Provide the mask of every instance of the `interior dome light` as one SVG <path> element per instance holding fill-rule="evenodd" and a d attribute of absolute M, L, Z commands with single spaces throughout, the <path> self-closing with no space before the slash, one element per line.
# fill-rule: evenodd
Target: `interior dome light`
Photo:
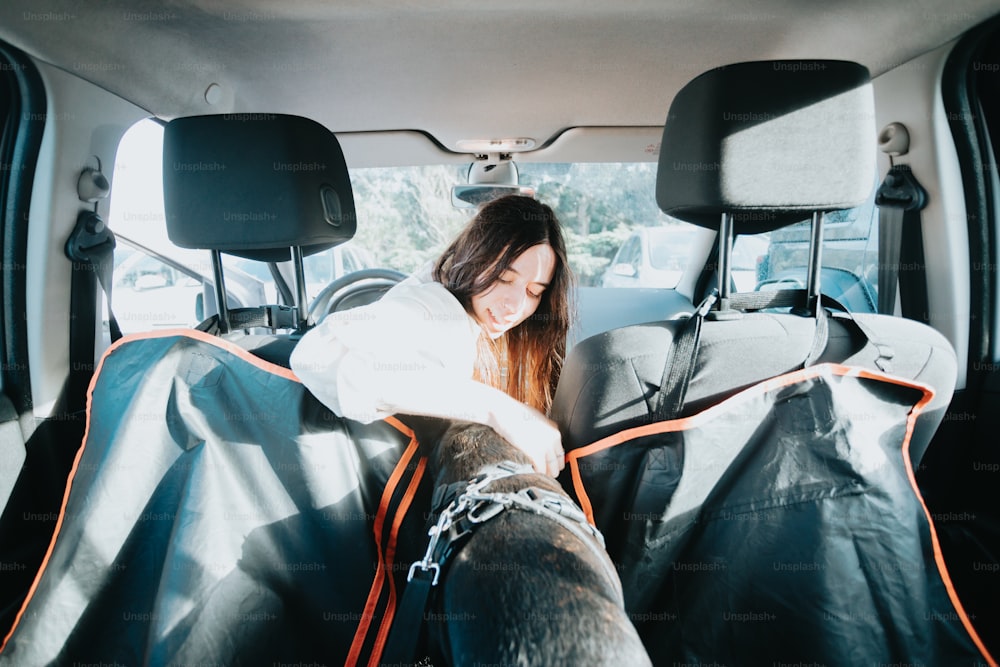
<path fill-rule="evenodd" d="M 530 150 L 536 146 L 535 140 L 527 137 L 519 137 L 518 138 L 494 139 L 459 140 L 456 145 L 460 151 L 474 153 L 504 153 Z"/>

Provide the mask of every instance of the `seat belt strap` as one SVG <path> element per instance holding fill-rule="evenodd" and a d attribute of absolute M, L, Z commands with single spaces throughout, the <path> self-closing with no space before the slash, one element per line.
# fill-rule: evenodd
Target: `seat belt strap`
<path fill-rule="evenodd" d="M 717 290 L 713 290 L 699 306 L 679 331 L 666 361 L 659 388 L 652 400 L 651 420 L 656 421 L 667 421 L 679 417 L 684 407 L 687 391 L 695 370 L 703 323 L 718 298 Z M 811 317 L 816 321 L 812 345 L 801 365 L 802 369 L 815 364 L 826 349 L 829 337 L 829 317 L 826 308 L 842 311 L 844 315 L 838 319 L 854 329 L 869 342 L 874 343 L 879 354 L 877 362 L 880 368 L 890 363 L 894 353 L 891 347 L 879 344 L 865 327 L 852 316 L 844 305 L 830 297 L 821 294 Z M 807 290 L 785 290 L 783 294 L 777 293 L 770 306 L 801 304 L 807 297 Z M 750 297 L 746 302 L 758 307 L 761 302 Z M 735 293 L 734 297 L 743 296 Z"/>
<path fill-rule="evenodd" d="M 921 217 L 919 209 L 904 211 L 902 220 L 903 234 L 901 246 L 898 278 L 899 284 L 901 313 L 904 317 L 929 324 L 929 309 L 924 256 Z"/>
<path fill-rule="evenodd" d="M 878 311 L 883 314 L 894 314 L 896 302 L 896 286 L 898 281 L 901 313 L 905 317 L 925 322 L 929 320 L 928 313 L 926 277 L 923 268 L 923 245 L 920 210 L 926 205 L 927 194 L 913 175 L 908 165 L 893 165 L 876 192 L 875 202 L 879 207 L 879 238 Z"/>
<path fill-rule="evenodd" d="M 718 299 L 718 290 L 713 289 L 682 327 L 668 355 L 658 392 L 654 397 L 653 412 L 652 416 L 654 421 L 666 421 L 676 418 L 682 410 L 689 384 L 694 372 L 700 340 L 702 324 L 707 314 Z"/>
<path fill-rule="evenodd" d="M 67 242 L 65 249 L 66 255 L 73 262 L 72 281 L 86 280 L 85 276 L 95 276 L 105 295 L 108 311 L 109 327 L 112 343 L 123 336 L 112 308 L 112 290 L 114 263 L 115 236 L 96 212 L 84 210 L 78 217 L 76 225 Z M 89 316 L 74 310 L 71 314 L 74 321 L 82 318 L 89 320 Z M 92 279 L 87 281 L 93 287 L 97 287 Z"/>
<path fill-rule="evenodd" d="M 111 291 L 113 279 L 115 236 L 95 211 L 84 211 L 79 214 L 76 224 L 65 246 L 65 253 L 72 262 L 70 294 L 70 341 L 69 346 L 70 368 L 67 391 L 67 412 L 71 414 L 85 409 L 87 391 L 94 370 L 95 344 L 95 322 L 99 309 L 97 285 L 103 290 L 107 302 L 109 329 L 112 342 L 121 338 L 122 333 L 112 310 Z"/>
<path fill-rule="evenodd" d="M 890 315 L 894 314 L 897 292 L 896 286 L 897 274 L 900 257 L 903 209 L 887 206 L 879 208 L 878 284 L 878 313 Z"/>

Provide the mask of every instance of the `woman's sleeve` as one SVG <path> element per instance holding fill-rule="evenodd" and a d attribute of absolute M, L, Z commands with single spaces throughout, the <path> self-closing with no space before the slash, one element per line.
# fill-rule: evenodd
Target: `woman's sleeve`
<path fill-rule="evenodd" d="M 369 305 L 330 315 L 300 339 L 290 359 L 291 368 L 313 395 L 338 415 L 366 423 L 406 410 L 408 404 L 421 405 L 423 401 L 416 395 L 425 386 L 449 381 L 462 383 L 470 381 L 475 350 L 468 316 L 458 302 L 439 285 L 424 284 L 396 290 L 396 294 Z"/>

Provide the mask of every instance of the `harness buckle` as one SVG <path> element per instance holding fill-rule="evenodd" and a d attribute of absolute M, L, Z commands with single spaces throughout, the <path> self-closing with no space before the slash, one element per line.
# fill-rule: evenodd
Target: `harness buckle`
<path fill-rule="evenodd" d="M 427 572 L 433 572 L 433 577 L 431 581 L 431 586 L 436 586 L 440 576 L 440 565 L 435 562 L 428 562 L 424 560 L 414 562 L 410 567 L 407 578 L 407 582 L 411 582 L 417 574 L 418 571 L 426 573 Z"/>
<path fill-rule="evenodd" d="M 469 522 L 474 524 L 483 523 L 491 519 L 506 509 L 507 505 L 494 498 L 485 498 L 469 509 L 466 516 Z"/>

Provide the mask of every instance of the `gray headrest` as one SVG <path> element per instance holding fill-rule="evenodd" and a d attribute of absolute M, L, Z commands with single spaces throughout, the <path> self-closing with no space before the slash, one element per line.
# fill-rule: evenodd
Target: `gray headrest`
<path fill-rule="evenodd" d="M 175 245 L 188 248 L 213 249 L 260 261 L 289 260 L 291 246 L 300 246 L 306 256 L 352 239 L 357 225 L 351 184 L 342 151 L 334 134 L 311 119 L 275 114 L 233 114 L 178 118 L 165 127 L 163 159 L 164 199 L 168 236 Z"/>
<path fill-rule="evenodd" d="M 668 215 L 705 227 L 718 228 L 722 212 L 733 213 L 735 232 L 755 233 L 777 228 L 808 218 L 812 212 L 851 208 L 865 202 L 874 186 L 876 162 L 876 130 L 873 97 L 868 70 L 857 63 L 826 60 L 807 61 L 770 61 L 739 63 L 711 70 L 691 81 L 675 96 L 665 123 L 658 166 L 656 196 L 659 207 Z"/>

